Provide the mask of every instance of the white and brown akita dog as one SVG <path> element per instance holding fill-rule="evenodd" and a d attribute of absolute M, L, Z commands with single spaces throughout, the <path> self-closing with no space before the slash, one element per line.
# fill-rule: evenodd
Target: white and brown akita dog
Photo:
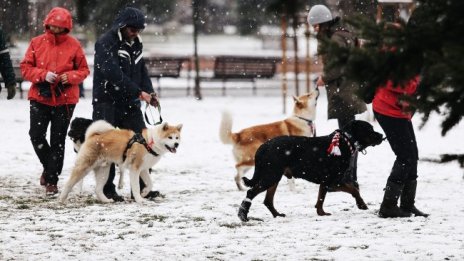
<path fill-rule="evenodd" d="M 180 143 L 182 124 L 175 126 L 164 123 L 153 128 L 144 129 L 141 134 L 137 134 L 130 130 L 117 129 L 107 122 L 100 120 L 91 124 L 87 130 L 84 142 L 78 152 L 75 165 L 69 178 L 60 196 L 60 201 L 64 203 L 73 186 L 89 173 L 93 169 L 96 179 L 96 194 L 98 199 L 103 203 L 114 202 L 106 197 L 103 192 L 103 188 L 108 178 L 111 163 L 116 163 L 120 168 L 129 169 L 131 190 L 133 194 L 135 201 L 139 203 L 145 201 L 144 196 L 152 190 L 152 183 L 149 173 L 149 169 L 161 159 L 161 156 L 167 152 L 175 153 Z M 146 185 L 142 192 L 140 191 L 139 176 Z"/>
<path fill-rule="evenodd" d="M 232 118 L 229 113 L 224 112 L 222 116 L 219 135 L 221 140 L 224 144 L 233 144 L 233 153 L 236 163 L 235 167 L 237 172 L 235 178 L 236 184 L 239 190 L 244 190 L 241 179 L 249 169 L 255 166 L 255 154 L 258 148 L 265 142 L 275 137 L 284 135 L 291 136 L 302 136 L 311 137 L 315 136 L 315 128 L 316 106 L 319 93 L 317 89 L 297 97 L 293 96 L 294 103 L 293 114 L 284 120 L 250 127 L 235 133 L 232 132 Z M 292 187 L 294 182 L 289 180 Z"/>

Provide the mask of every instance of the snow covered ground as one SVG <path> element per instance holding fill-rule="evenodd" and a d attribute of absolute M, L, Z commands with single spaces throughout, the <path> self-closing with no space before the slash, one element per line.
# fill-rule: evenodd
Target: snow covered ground
<path fill-rule="evenodd" d="M 284 218 L 273 218 L 263 204 L 264 192 L 254 200 L 249 216 L 253 219 L 247 223 L 240 222 L 236 214 L 245 192 L 237 190 L 233 179 L 234 171 L 231 147 L 221 144 L 218 137 L 218 127 L 222 109 L 229 109 L 234 116 L 234 131 L 255 124 L 283 119 L 281 97 L 276 96 L 264 97 L 206 97 L 202 102 L 189 97 L 161 99 L 163 118 L 170 123 L 184 123 L 183 139 L 177 154 L 167 155 L 155 168 L 151 175 L 156 187 L 165 197 L 141 206 L 129 199 L 130 193 L 127 184 L 121 192 L 126 198 L 126 203 L 100 204 L 95 200 L 93 175 L 85 178 L 83 194 L 72 193 L 68 205 L 60 205 L 55 198 L 46 198 L 38 180 L 42 169 L 29 141 L 29 114 L 28 101 L 17 99 L 8 102 L 3 91 L 0 98 L 1 148 L 0 153 L 0 260 L 272 260 L 464 260 L 464 241 L 463 170 L 455 163 L 439 165 L 420 161 L 417 206 L 432 215 L 428 218 L 381 219 L 376 216 L 383 194 L 383 189 L 394 158 L 388 143 L 367 150 L 367 155 L 360 155 L 358 171 L 361 193 L 370 208 L 364 211 L 356 208 L 354 200 L 347 193 L 329 193 L 324 207 L 333 216 L 318 217 L 314 207 L 319 186 L 297 179 L 297 192 L 291 192 L 283 179 L 275 198 L 276 208 L 288 216 Z M 434 115 L 422 130 L 416 129 L 421 157 L 435 157 L 444 152 L 463 152 L 464 124 L 460 124 L 445 137 L 440 137 L 439 116 Z M 319 136 L 328 134 L 336 128 L 335 121 L 326 121 L 326 97 L 321 95 L 318 105 L 317 128 Z M 75 156 L 68 138 L 64 168 L 58 184 L 61 188 L 69 176 Z M 82 99 L 73 116 L 90 117 L 92 109 L 90 99 Z M 419 114 L 414 121 L 414 126 L 419 127 Z M 380 127 L 374 123 L 376 130 L 381 131 Z"/>

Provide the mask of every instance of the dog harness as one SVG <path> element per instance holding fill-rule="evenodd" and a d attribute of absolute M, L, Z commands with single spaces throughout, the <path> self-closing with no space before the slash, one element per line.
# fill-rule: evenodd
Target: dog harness
<path fill-rule="evenodd" d="M 304 118 L 299 116 L 295 116 L 298 118 L 306 122 L 311 130 L 313 134 L 313 137 L 316 137 L 316 130 L 314 121 L 307 119 Z"/>
<path fill-rule="evenodd" d="M 134 143 L 139 143 L 143 145 L 149 153 L 156 157 L 160 155 L 154 151 L 148 144 L 141 133 L 135 133 L 129 141 L 123 154 L 123 162 L 126 160 L 127 156 L 127 151 L 131 148 Z"/>

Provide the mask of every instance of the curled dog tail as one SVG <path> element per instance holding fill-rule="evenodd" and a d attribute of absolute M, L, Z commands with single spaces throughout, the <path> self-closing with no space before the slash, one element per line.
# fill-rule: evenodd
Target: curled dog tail
<path fill-rule="evenodd" d="M 90 125 L 87 130 L 85 136 L 86 141 L 89 137 L 90 137 L 96 134 L 100 134 L 115 129 L 111 124 L 103 120 L 98 120 Z"/>
<path fill-rule="evenodd" d="M 226 111 L 223 111 L 220 125 L 219 136 L 222 143 L 227 144 L 232 144 L 236 143 L 237 135 L 238 134 L 232 133 L 232 117 L 230 113 Z"/>

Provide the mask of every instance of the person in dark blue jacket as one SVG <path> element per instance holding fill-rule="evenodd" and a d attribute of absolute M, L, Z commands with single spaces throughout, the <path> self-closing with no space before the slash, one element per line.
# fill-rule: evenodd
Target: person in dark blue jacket
<path fill-rule="evenodd" d="M 12 63 L 4 34 L 0 27 L 0 73 L 2 76 L 4 83 L 8 93 L 6 98 L 9 100 L 15 97 L 16 91 L 15 73 L 13 68 Z M 2 88 L 0 84 L 0 93 Z"/>
<path fill-rule="evenodd" d="M 131 7 L 127 7 L 120 11 L 110 30 L 108 31 L 99 38 L 95 45 L 94 75 L 93 82 L 93 120 L 105 120 L 116 127 L 132 130 L 139 134 L 145 126 L 146 128 L 141 109 L 141 101 L 150 102 L 154 91 L 151 80 L 149 77 L 143 56 L 143 46 L 139 34 L 145 27 L 145 17 L 141 10 Z M 117 194 L 113 181 L 115 176 L 115 168 L 113 163 L 110 170 L 110 174 L 107 182 L 104 188 L 104 192 L 107 197 L 117 201 L 123 201 L 123 198 Z M 146 197 L 151 198 L 158 196 L 158 192 L 152 191 Z M 141 189 L 145 186 L 141 179 Z"/>

